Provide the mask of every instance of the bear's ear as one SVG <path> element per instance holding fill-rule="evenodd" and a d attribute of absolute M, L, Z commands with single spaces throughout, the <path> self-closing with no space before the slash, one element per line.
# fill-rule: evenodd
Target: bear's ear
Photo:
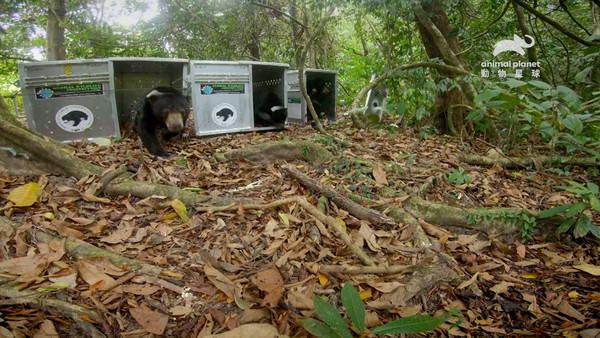
<path fill-rule="evenodd" d="M 154 103 L 160 96 L 164 94 L 159 91 L 155 89 L 146 94 L 146 99 L 148 99 L 150 103 Z"/>

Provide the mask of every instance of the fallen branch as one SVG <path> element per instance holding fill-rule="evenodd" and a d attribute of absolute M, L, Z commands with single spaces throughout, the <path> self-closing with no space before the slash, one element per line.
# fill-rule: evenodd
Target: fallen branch
<path fill-rule="evenodd" d="M 368 221 L 373 224 L 378 226 L 382 226 L 388 229 L 395 227 L 397 223 L 395 221 L 375 210 L 366 208 L 352 201 L 338 193 L 330 187 L 321 184 L 315 180 L 297 170 L 290 165 L 284 165 L 283 167 L 290 176 L 296 179 L 315 192 L 323 194 L 340 207 L 346 210 L 356 217 L 360 219 Z"/>

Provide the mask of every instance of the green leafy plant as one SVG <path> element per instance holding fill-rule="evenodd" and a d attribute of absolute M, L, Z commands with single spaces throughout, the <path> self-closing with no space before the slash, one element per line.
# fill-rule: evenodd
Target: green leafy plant
<path fill-rule="evenodd" d="M 318 337 L 325 338 L 336 337 L 351 338 L 352 334 L 342 316 L 334 307 L 320 297 L 316 296 L 313 299 L 316 312 L 323 322 L 312 319 L 305 319 L 301 321 L 306 330 Z M 370 330 L 371 334 L 406 333 L 415 333 L 431 331 L 446 321 L 452 316 L 459 317 L 458 321 L 452 326 L 457 325 L 461 322 L 460 318 L 461 312 L 452 307 L 451 311 L 439 317 L 435 317 L 427 315 L 418 315 L 401 318 Z M 365 326 L 365 310 L 364 305 L 360 296 L 356 289 L 349 283 L 346 282 L 341 292 L 341 297 L 342 303 L 348 317 L 354 326 L 356 331 L 361 334 L 367 333 Z"/>
<path fill-rule="evenodd" d="M 578 195 L 578 200 L 571 204 L 564 204 L 542 211 L 537 217 L 541 219 L 563 214 L 564 220 L 561 221 L 557 231 L 565 233 L 572 229 L 573 236 L 576 238 L 584 237 L 589 233 L 600 239 L 600 227 L 591 221 L 586 212 L 594 210 L 600 214 L 600 198 L 598 195 L 599 187 L 595 184 L 588 181 L 585 185 L 572 181 L 566 181 L 572 186 L 556 186 L 558 188 L 572 193 Z"/>
<path fill-rule="evenodd" d="M 479 210 L 475 212 L 465 212 L 464 215 L 467 219 L 467 224 L 476 224 L 482 221 L 498 220 L 519 227 L 521 230 L 522 241 L 530 240 L 533 238 L 534 230 L 537 224 L 536 218 L 524 210 L 503 209 L 489 211 L 484 209 Z"/>
<path fill-rule="evenodd" d="M 431 135 L 438 135 L 439 133 L 438 129 L 432 126 L 424 126 L 420 128 L 420 136 L 422 139 L 426 139 Z"/>
<path fill-rule="evenodd" d="M 192 164 L 189 162 L 185 156 L 179 157 L 176 161 L 177 166 L 188 167 L 186 168 L 190 169 L 192 168 Z"/>
<path fill-rule="evenodd" d="M 458 185 L 465 183 L 468 185 L 472 182 L 471 178 L 466 174 L 465 173 L 463 168 L 458 168 L 458 170 L 453 170 L 450 174 L 448 178 L 448 182 L 451 183 Z"/>

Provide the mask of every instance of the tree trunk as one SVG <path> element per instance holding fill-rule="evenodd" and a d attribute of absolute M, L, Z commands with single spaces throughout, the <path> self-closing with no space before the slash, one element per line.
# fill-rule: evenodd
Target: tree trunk
<path fill-rule="evenodd" d="M 451 28 L 449 20 L 440 2 L 435 0 L 429 3 L 423 3 L 422 7 L 417 4 L 414 9 L 416 21 L 427 55 L 431 59 L 438 58 L 443 60 L 447 64 L 467 70 L 467 65 L 458 42 L 455 38 L 448 38 Z M 461 88 L 456 88 L 446 92 L 438 92 L 433 106 L 434 110 L 431 123 L 441 132 L 455 134 L 459 128 L 463 128 L 468 110 L 464 108 L 452 109 L 452 106 L 458 106 L 471 105 L 474 94 L 473 87 L 465 83 L 461 83 Z M 460 75 L 456 73 L 437 70 L 440 76 L 435 80 L 438 82 L 445 78 L 453 78 Z"/>
<path fill-rule="evenodd" d="M 64 40 L 65 40 L 63 23 L 65 18 L 66 8 L 65 0 L 49 0 L 48 7 L 48 15 L 46 34 L 47 60 L 65 60 L 65 51 Z"/>
<path fill-rule="evenodd" d="M 600 35 L 600 6 L 596 5 L 593 1 L 590 1 L 591 12 L 593 25 L 593 31 L 595 35 Z M 591 75 L 591 81 L 597 84 L 600 83 L 600 76 L 599 72 L 600 66 L 600 56 L 596 56 L 594 59 L 594 64 L 596 65 L 592 68 Z"/>
<path fill-rule="evenodd" d="M 0 116 L 2 116 L 5 114 L 10 114 L 10 110 L 3 97 L 1 93 L 0 94 Z"/>
<path fill-rule="evenodd" d="M 523 37 L 526 35 L 533 36 L 530 30 L 527 26 L 523 12 L 523 10 L 516 2 L 512 1 L 512 5 L 516 16 L 518 25 Z M 528 58 L 528 62 L 538 62 L 536 46 L 531 47 L 533 48 L 527 48 L 526 51 Z M 551 83 L 546 73 L 542 71 L 540 74 L 541 79 L 547 83 Z"/>

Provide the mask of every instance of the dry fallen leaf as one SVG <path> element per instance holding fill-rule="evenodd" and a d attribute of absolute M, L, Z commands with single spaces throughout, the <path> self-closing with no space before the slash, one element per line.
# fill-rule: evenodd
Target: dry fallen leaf
<path fill-rule="evenodd" d="M 53 322 L 47 319 L 40 325 L 40 326 L 39 330 L 33 335 L 33 338 L 58 337 L 59 337 L 59 335 L 55 328 Z"/>
<path fill-rule="evenodd" d="M 379 164 L 378 164 L 374 166 L 372 171 L 373 175 L 374 178 L 377 183 L 388 186 L 388 183 L 385 172 Z"/>
<path fill-rule="evenodd" d="M 100 282 L 105 282 L 100 288 L 101 290 L 105 290 L 108 286 L 112 286 L 114 283 L 114 279 L 103 272 L 102 269 L 97 266 L 88 260 L 83 259 L 79 261 L 79 272 L 84 281 L 88 283 L 90 286 Z"/>
<path fill-rule="evenodd" d="M 269 324 L 246 324 L 238 327 L 230 331 L 219 334 L 213 335 L 208 335 L 203 337 L 208 338 L 241 338 L 254 337 L 277 338 L 287 338 L 290 336 L 279 334 L 276 328 Z"/>
<path fill-rule="evenodd" d="M 255 277 L 252 279 L 256 286 L 261 290 L 267 293 L 262 302 L 261 306 L 267 305 L 271 307 L 276 307 L 283 293 L 283 279 L 277 267 L 274 266 L 270 268 L 257 273 Z"/>
<path fill-rule="evenodd" d="M 583 271 L 595 276 L 600 276 L 600 266 L 593 265 L 589 264 L 580 264 L 582 265 L 578 265 L 572 266 L 575 268 Z"/>
<path fill-rule="evenodd" d="M 490 288 L 490 290 L 497 294 L 507 292 L 509 287 L 516 285 L 513 283 L 508 282 L 504 281 L 501 281 L 501 282 L 497 284 Z"/>
<path fill-rule="evenodd" d="M 257 309 L 248 309 L 244 310 L 244 311 L 240 317 L 239 321 L 239 324 L 245 324 L 254 322 L 258 322 L 260 320 L 264 318 L 268 318 L 269 314 L 270 316 L 270 311 L 266 308 L 259 308 Z"/>
<path fill-rule="evenodd" d="M 229 278 L 222 273 L 211 266 L 207 264 L 204 269 L 204 271 L 208 279 L 221 291 L 230 298 L 234 299 L 239 292 L 238 292 L 236 284 L 232 282 Z"/>
<path fill-rule="evenodd" d="M 141 326 L 147 331 L 154 334 L 161 335 L 163 334 L 169 319 L 169 316 L 160 312 L 151 310 L 146 304 L 140 304 L 142 305 L 138 308 L 133 307 L 129 309 L 130 314 L 133 316 L 137 323 Z"/>
<path fill-rule="evenodd" d="M 124 292 L 129 293 L 136 295 L 150 295 L 162 289 L 160 286 L 147 284 L 143 285 L 137 284 L 126 284 L 128 285 L 124 285 L 123 290 Z"/>
<path fill-rule="evenodd" d="M 560 304 L 559 304 L 557 309 L 562 313 L 578 320 L 582 322 L 585 322 L 587 318 L 582 314 L 574 308 L 572 307 L 568 301 L 568 300 L 563 299 Z"/>
<path fill-rule="evenodd" d="M 190 314 L 193 310 L 193 308 L 179 305 L 180 306 L 175 306 L 169 309 L 171 315 L 176 316 L 184 316 Z"/>

